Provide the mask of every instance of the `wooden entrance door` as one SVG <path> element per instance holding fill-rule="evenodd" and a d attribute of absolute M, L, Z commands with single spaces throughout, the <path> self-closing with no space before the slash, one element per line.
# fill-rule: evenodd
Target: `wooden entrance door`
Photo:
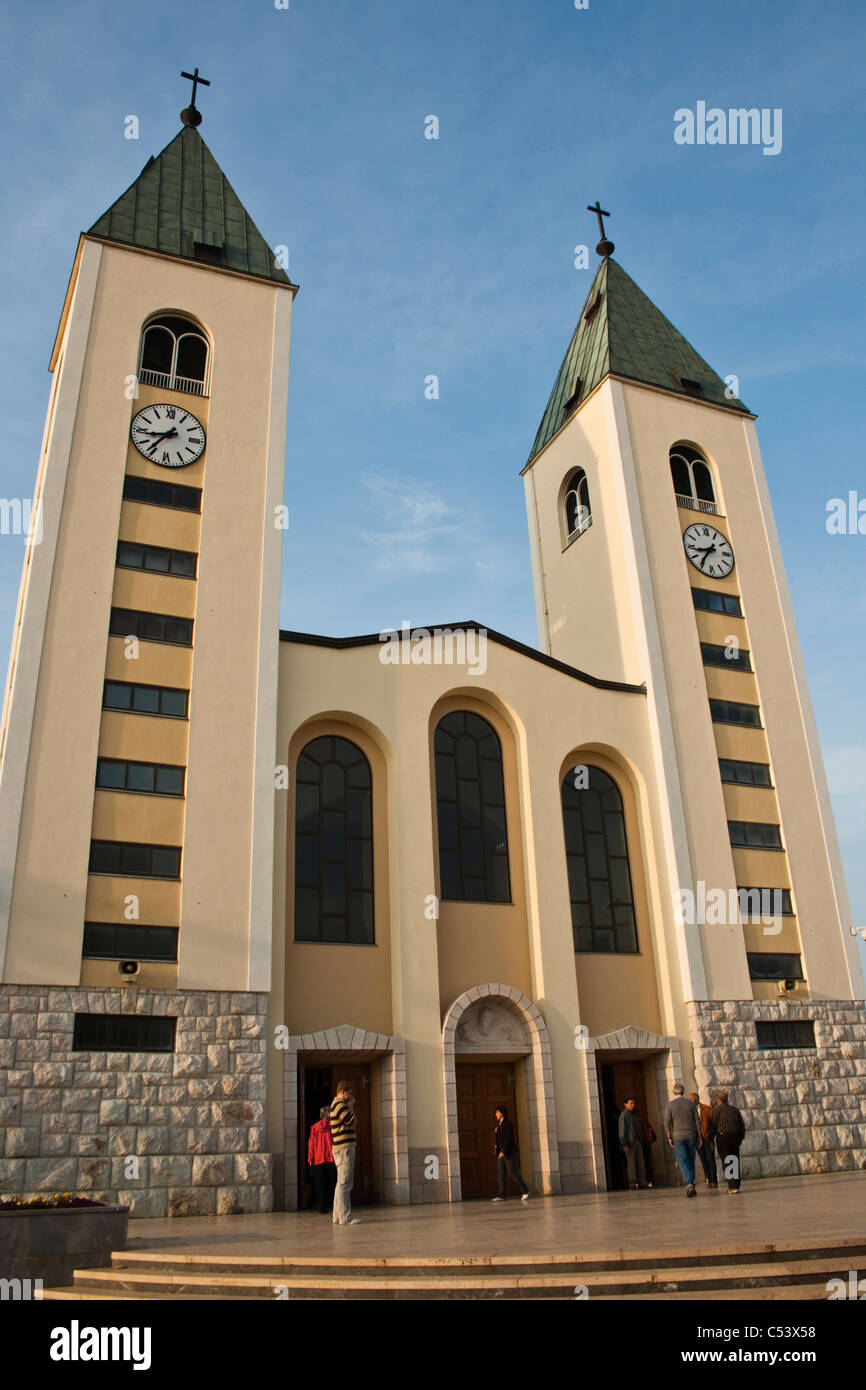
<path fill-rule="evenodd" d="M 346 1080 L 354 1089 L 357 1130 L 356 1160 L 351 1202 L 353 1207 L 374 1203 L 379 1200 L 374 1178 L 373 1163 L 369 1064 L 333 1064 L 318 1066 L 301 1062 L 299 1084 L 300 1112 L 304 1118 L 299 1135 L 299 1172 L 305 1178 L 299 1191 L 299 1208 L 311 1204 L 307 1150 L 310 1129 L 319 1119 L 320 1107 L 331 1105 L 338 1080 Z"/>
<path fill-rule="evenodd" d="M 455 1068 L 456 1080 L 462 1199 L 492 1198 L 497 1192 L 496 1160 L 494 1154 L 495 1109 L 505 1106 L 515 1129 L 515 1139 L 518 1143 L 513 1063 L 458 1063 Z"/>
<path fill-rule="evenodd" d="M 618 1139 L 618 1120 L 626 1099 L 630 1096 L 635 1096 L 637 1110 L 642 1120 L 646 1121 L 648 1117 L 645 1088 L 643 1062 L 639 1059 L 600 1064 L 601 1100 L 603 1111 L 603 1123 L 602 1127 L 608 1188 L 619 1190 L 628 1188 L 626 1163 Z"/>

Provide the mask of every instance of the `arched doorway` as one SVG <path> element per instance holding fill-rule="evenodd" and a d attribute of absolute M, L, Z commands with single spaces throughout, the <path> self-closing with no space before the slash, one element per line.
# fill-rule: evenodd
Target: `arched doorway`
<path fill-rule="evenodd" d="M 450 1201 L 461 1201 L 463 1194 L 460 1155 L 460 1101 L 458 1097 L 458 1066 L 487 1069 L 480 1082 L 479 1104 L 483 1114 L 499 1101 L 497 1086 L 507 1095 L 509 1068 L 515 1072 L 514 1091 L 521 1090 L 525 1109 L 525 1132 L 521 1135 L 523 1160 L 532 1171 L 534 1187 L 546 1196 L 560 1193 L 558 1152 L 550 1048 L 545 1022 L 535 1005 L 520 991 L 502 984 L 484 984 L 470 989 L 453 1002 L 446 1014 L 443 1026 L 443 1058 Z"/>

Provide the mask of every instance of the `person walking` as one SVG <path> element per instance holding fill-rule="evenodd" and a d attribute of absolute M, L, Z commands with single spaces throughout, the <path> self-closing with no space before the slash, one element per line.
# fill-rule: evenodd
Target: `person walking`
<path fill-rule="evenodd" d="M 618 1131 L 619 1144 L 625 1155 L 629 1186 L 633 1190 L 648 1186 L 644 1159 L 643 1126 L 636 1107 L 635 1097 L 628 1097 L 619 1116 Z"/>
<path fill-rule="evenodd" d="M 495 1115 L 497 1121 L 494 1139 L 494 1149 L 496 1157 L 498 1194 L 491 1200 L 497 1202 L 506 1200 L 506 1175 L 510 1176 L 512 1180 L 521 1190 L 521 1200 L 528 1200 L 531 1191 L 525 1183 L 517 1162 L 517 1152 L 513 1124 L 508 1118 L 507 1107 L 496 1108 Z"/>
<path fill-rule="evenodd" d="M 715 1154 L 712 1139 L 709 1138 L 708 1129 L 709 1120 L 712 1113 L 712 1106 L 701 1102 L 697 1092 L 691 1092 L 689 1098 L 697 1109 L 702 1140 L 699 1152 L 707 1186 L 714 1188 L 718 1188 L 718 1179 Z"/>
<path fill-rule="evenodd" d="M 337 1174 L 330 1131 L 329 1107 L 325 1106 L 320 1109 L 320 1119 L 310 1130 L 308 1146 L 308 1161 L 313 1189 L 314 1203 L 320 1213 L 325 1214 L 332 1211 Z"/>
<path fill-rule="evenodd" d="M 739 1153 L 746 1132 L 745 1125 L 741 1112 L 735 1107 L 728 1104 L 728 1091 L 717 1092 L 716 1106 L 712 1111 L 709 1123 L 710 1136 L 715 1139 L 716 1147 L 728 1188 L 729 1195 L 737 1195 L 740 1190 L 740 1175 L 741 1169 Z"/>
<path fill-rule="evenodd" d="M 665 1134 L 674 1152 L 686 1189 L 686 1196 L 690 1198 L 696 1195 L 694 1179 L 696 1150 L 701 1147 L 702 1139 L 697 1110 L 691 1101 L 685 1097 L 683 1084 L 677 1083 L 674 1087 L 674 1096 L 667 1106 L 664 1119 Z"/>
<path fill-rule="evenodd" d="M 333 1224 L 360 1224 L 360 1219 L 352 1215 L 350 1198 L 353 1183 L 357 1140 L 353 1090 L 347 1081 L 342 1080 L 337 1083 L 336 1095 L 330 1106 L 329 1115 L 332 1146 L 337 1178 L 333 1209 Z"/>

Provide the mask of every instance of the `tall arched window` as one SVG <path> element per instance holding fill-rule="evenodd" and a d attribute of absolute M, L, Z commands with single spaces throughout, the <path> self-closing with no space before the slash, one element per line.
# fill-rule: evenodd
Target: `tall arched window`
<path fill-rule="evenodd" d="M 502 753 L 498 736 L 487 720 L 472 712 L 458 711 L 444 716 L 437 726 L 434 738 L 441 898 L 453 900 L 502 903 L 511 901 Z"/>
<path fill-rule="evenodd" d="M 599 767 L 582 765 L 566 774 L 562 787 L 562 805 L 575 951 L 634 953 L 638 950 L 633 895 L 622 798 L 616 782 Z"/>
<path fill-rule="evenodd" d="M 564 497 L 564 526 L 566 543 L 576 538 L 590 525 L 592 520 L 587 476 L 582 468 L 575 471 L 569 479 Z"/>
<path fill-rule="evenodd" d="M 200 327 L 191 320 L 171 315 L 158 315 L 146 324 L 142 333 L 138 377 L 141 383 L 198 395 L 207 395 L 208 357 L 208 343 Z"/>
<path fill-rule="evenodd" d="M 295 874 L 295 940 L 371 944 L 374 940 L 372 804 L 371 770 L 366 756 L 354 743 L 337 736 L 321 736 L 307 744 L 298 757 L 296 775 Z"/>
<path fill-rule="evenodd" d="M 670 450 L 670 467 L 676 499 L 679 506 L 708 513 L 719 514 L 710 466 L 700 453 L 689 445 L 677 444 Z"/>

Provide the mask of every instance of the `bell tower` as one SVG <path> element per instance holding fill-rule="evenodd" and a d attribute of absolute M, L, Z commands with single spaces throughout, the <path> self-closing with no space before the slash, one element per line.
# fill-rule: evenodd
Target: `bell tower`
<path fill-rule="evenodd" d="M 656 772 L 666 805 L 665 838 L 671 879 L 660 890 L 671 912 L 692 900 L 679 934 L 681 983 L 698 1049 L 708 1044 L 709 1001 L 738 1001 L 731 1018 L 772 1025 L 781 1044 L 810 1046 L 822 1026 L 840 1022 L 845 1002 L 862 997 L 863 986 L 824 770 L 752 413 L 611 257 L 614 247 L 602 231 L 599 263 L 524 469 L 540 646 L 548 654 L 599 677 L 646 683 Z"/>
<path fill-rule="evenodd" d="M 99 1076 L 124 1132 L 117 1148 L 104 1133 L 91 1150 L 70 1119 L 49 1134 L 50 1106 L 30 1117 L 19 1189 L 81 1185 L 82 1172 L 44 1168 L 51 1154 L 73 1164 L 106 1152 L 156 1156 L 177 1179 L 177 1212 L 225 1209 L 254 1180 L 248 1211 L 270 1200 L 270 1157 L 260 1152 L 255 1178 L 229 1155 L 263 1150 L 264 1016 L 270 981 L 273 875 L 273 815 L 282 506 L 291 307 L 296 291 L 199 133 L 201 115 L 192 104 L 182 114 L 182 129 L 80 239 L 50 363 L 53 378 L 36 487 L 43 538 L 27 550 L 4 705 L 0 783 L 0 954 L 3 988 L 27 997 L 19 1017 L 33 1021 L 16 1066 L 51 1056 L 69 1083 L 82 1065 Z M 124 1091 L 103 1054 L 173 1052 L 174 1083 L 163 1095 L 152 1056 L 147 1087 Z M 220 1173 L 228 1198 L 190 1189 L 192 1153 L 229 1153 Z M 167 1190 L 126 1194 L 146 1214 L 166 1214 Z M 216 1095 L 226 1102 L 219 1107 L 169 1112 L 169 1103 Z M 116 1192 L 124 1176 L 102 1170 L 85 1185 Z M 232 1099 L 243 1105 L 236 1115 L 222 1114 Z"/>

